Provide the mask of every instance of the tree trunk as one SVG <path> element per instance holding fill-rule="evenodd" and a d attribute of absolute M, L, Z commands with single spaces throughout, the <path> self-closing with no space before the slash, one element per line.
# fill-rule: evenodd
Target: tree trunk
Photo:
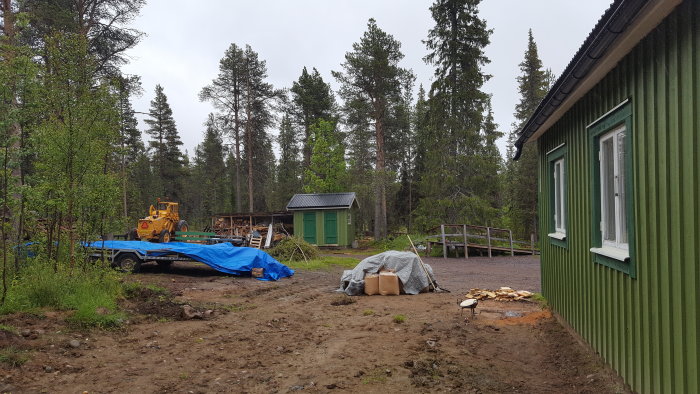
<path fill-rule="evenodd" d="M 234 112 L 234 119 L 235 141 L 235 205 L 236 203 L 235 209 L 237 213 L 242 212 L 241 189 L 240 179 L 241 177 L 241 157 L 240 146 L 241 142 L 240 133 L 240 127 L 239 110 L 237 107 Z"/>
<path fill-rule="evenodd" d="M 385 175 L 385 162 L 384 139 L 384 134 L 383 121 L 380 116 L 376 116 L 375 123 L 376 142 L 375 189 L 375 194 L 376 198 L 375 202 L 374 229 L 374 236 L 376 240 L 381 239 L 386 237 L 387 233 L 386 200 Z"/>
<path fill-rule="evenodd" d="M 6 62 L 12 62 L 15 56 L 15 15 L 12 9 L 12 0 L 2 0 L 3 22 L 3 30 L 6 41 L 5 46 L 6 50 L 3 56 Z M 20 125 L 17 121 L 13 121 L 9 128 L 8 138 L 12 139 L 11 146 L 11 150 L 6 152 L 6 154 L 16 153 L 20 151 L 21 146 L 20 139 L 22 131 Z M 21 188 L 23 176 L 21 165 L 13 166 L 11 171 L 13 182 L 17 188 L 12 194 L 15 199 L 20 201 L 24 199 L 21 193 Z M 11 109 L 16 110 L 19 106 L 15 92 L 16 82 L 12 74 L 10 78 L 11 94 Z M 19 240 L 22 225 L 20 215 L 12 215 L 11 219 L 12 223 L 13 232 L 18 235 Z M 18 261 L 16 260 L 15 264 L 18 269 Z M 10 212 L 4 212 L 4 216 Z"/>
<path fill-rule="evenodd" d="M 246 123 L 245 128 L 246 148 L 248 171 L 248 186 L 249 208 L 250 213 L 254 212 L 254 205 L 253 175 L 252 140 L 253 142 L 252 133 L 252 119 L 251 112 L 252 114 L 251 102 L 253 98 L 251 93 L 250 80 L 248 75 L 246 81 Z"/>

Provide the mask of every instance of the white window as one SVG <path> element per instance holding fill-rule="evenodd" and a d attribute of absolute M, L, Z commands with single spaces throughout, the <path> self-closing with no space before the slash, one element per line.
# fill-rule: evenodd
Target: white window
<path fill-rule="evenodd" d="M 626 166 L 625 159 L 625 135 L 626 129 L 623 125 L 600 137 L 599 141 L 600 147 L 599 153 L 600 183 L 600 198 L 601 220 L 600 225 L 603 247 L 610 247 L 627 250 L 629 249 L 625 195 L 626 195 L 624 174 Z"/>
<path fill-rule="evenodd" d="M 554 189 L 553 197 L 554 209 L 554 216 L 555 232 L 559 234 L 566 234 L 565 201 L 565 165 L 564 158 L 556 160 L 553 164 L 553 175 L 554 179 L 553 183 Z"/>

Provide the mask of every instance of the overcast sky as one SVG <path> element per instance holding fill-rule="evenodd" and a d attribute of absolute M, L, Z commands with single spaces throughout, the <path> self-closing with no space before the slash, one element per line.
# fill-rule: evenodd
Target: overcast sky
<path fill-rule="evenodd" d="M 420 82 L 428 89 L 434 71 L 422 61 L 427 51 L 422 43 L 433 24 L 429 10 L 431 0 L 211 0 L 194 2 L 182 0 L 149 0 L 132 26 L 147 34 L 140 43 L 130 51 L 131 63 L 124 68 L 124 73 L 141 75 L 144 93 L 133 101 L 134 111 L 147 112 L 154 95 L 155 84 L 162 84 L 185 147 L 191 155 L 202 138 L 206 117 L 214 108 L 208 103 L 198 101 L 199 90 L 217 76 L 219 61 L 230 44 L 249 45 L 267 62 L 269 81 L 277 88 L 288 88 L 299 76 L 303 67 L 316 68 L 335 91 L 338 86 L 330 72 L 340 70 L 345 55 L 364 33 L 369 18 L 376 18 L 379 27 L 401 42 L 404 55 L 403 67 L 412 69 Z M 480 15 L 494 31 L 485 55 L 491 60 L 485 71 L 493 76 L 483 89 L 491 94 L 495 118 L 501 130 L 507 134 L 513 121 L 514 107 L 518 100 L 516 79 L 527 43 L 527 30 L 532 28 L 543 64 L 559 76 L 612 0 L 484 0 L 480 7 Z M 506 142 L 503 138 L 498 144 L 504 155 Z"/>

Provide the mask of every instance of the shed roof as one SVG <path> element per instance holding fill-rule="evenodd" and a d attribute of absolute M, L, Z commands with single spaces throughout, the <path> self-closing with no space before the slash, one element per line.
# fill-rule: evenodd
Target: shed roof
<path fill-rule="evenodd" d="M 328 193 L 306 194 L 295 194 L 287 205 L 287 210 L 329 209 L 347 209 L 351 208 L 353 204 L 357 205 L 355 192 L 349 192 L 347 193 Z"/>
<path fill-rule="evenodd" d="M 553 125 L 581 98 L 601 80 L 626 55 L 683 0 L 615 0 L 603 15 L 553 86 L 523 127 L 515 144 L 517 149 L 513 161 L 518 159 L 526 142 L 534 141 Z"/>

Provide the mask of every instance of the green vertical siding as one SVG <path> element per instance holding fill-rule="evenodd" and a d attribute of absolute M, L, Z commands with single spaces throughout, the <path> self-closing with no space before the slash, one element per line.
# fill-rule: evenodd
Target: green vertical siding
<path fill-rule="evenodd" d="M 646 393 L 700 393 L 700 323 L 700 157 L 700 1 L 685 2 L 654 30 L 593 89 L 538 141 L 541 180 L 548 176 L 545 153 L 563 143 L 567 146 L 567 195 L 568 211 L 566 248 L 548 242 L 546 220 L 541 220 L 542 288 L 551 305 L 622 375 L 635 391 Z M 586 126 L 629 97 L 632 107 L 632 156 L 634 195 L 636 278 L 593 262 L 589 249 L 591 242 L 591 206 L 590 144 Z M 550 209 L 549 182 L 541 182 L 540 217 L 548 217 Z"/>
<path fill-rule="evenodd" d="M 336 231 L 337 237 L 337 242 L 331 245 L 346 246 L 350 246 L 354 238 L 354 224 L 347 224 L 347 217 L 349 210 L 343 209 L 341 210 L 313 210 L 311 213 L 315 214 L 315 227 L 316 234 L 314 244 L 319 246 L 330 245 L 326 242 L 325 221 L 325 213 L 330 212 L 335 212 L 337 216 L 337 227 Z M 304 222 L 303 218 L 305 213 L 310 213 L 309 211 L 294 211 L 294 234 L 299 237 L 303 238 L 305 234 Z"/>

